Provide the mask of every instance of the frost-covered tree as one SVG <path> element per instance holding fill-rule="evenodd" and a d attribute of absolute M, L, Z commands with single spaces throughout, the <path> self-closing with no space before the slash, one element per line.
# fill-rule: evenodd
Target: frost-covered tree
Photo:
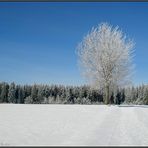
<path fill-rule="evenodd" d="M 18 97 L 19 103 L 24 103 L 25 93 L 24 88 L 20 86 L 18 92 Z"/>
<path fill-rule="evenodd" d="M 8 93 L 9 85 L 7 83 L 3 82 L 1 88 L 1 95 L 0 93 L 1 102 L 8 102 Z"/>
<path fill-rule="evenodd" d="M 103 89 L 105 93 L 105 101 L 108 105 L 110 101 L 111 91 L 117 88 L 118 87 L 129 84 L 131 77 L 130 77 L 133 70 L 132 58 L 133 52 L 133 43 L 130 39 L 129 41 L 120 29 L 119 31 L 119 27 L 117 26 L 114 28 L 110 25 L 106 23 L 102 23 L 95 28 L 93 27 L 91 31 L 84 37 L 82 41 L 78 46 L 78 53 L 80 65 L 82 69 L 84 76 L 89 80 L 90 84 L 93 84 L 91 86 Z"/>
<path fill-rule="evenodd" d="M 36 84 L 32 86 L 31 93 L 31 97 L 34 103 L 39 103 L 39 101 L 37 95 L 38 91 L 37 86 Z"/>
<path fill-rule="evenodd" d="M 8 95 L 8 102 L 11 103 L 16 103 L 17 102 L 16 99 L 16 92 L 15 83 L 13 83 L 15 82 L 11 83 L 9 88 Z"/>
<path fill-rule="evenodd" d="M 26 104 L 30 104 L 34 103 L 32 98 L 30 97 L 32 96 L 29 96 L 25 98 L 24 103 Z"/>

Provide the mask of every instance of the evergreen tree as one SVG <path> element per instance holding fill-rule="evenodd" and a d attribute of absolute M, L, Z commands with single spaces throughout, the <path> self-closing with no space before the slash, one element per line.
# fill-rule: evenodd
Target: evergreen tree
<path fill-rule="evenodd" d="M 9 88 L 8 95 L 8 102 L 11 103 L 17 103 L 16 98 L 16 92 L 15 83 L 13 83 L 15 82 L 11 83 Z"/>
<path fill-rule="evenodd" d="M 0 97 L 2 102 L 4 103 L 8 103 L 8 93 L 9 85 L 8 84 L 4 82 L 3 84 L 2 82 L 1 91 L 1 97 Z"/>
<path fill-rule="evenodd" d="M 39 101 L 37 95 L 38 91 L 37 86 L 36 84 L 32 86 L 31 91 L 31 98 L 33 101 L 33 103 L 39 103 Z"/>
<path fill-rule="evenodd" d="M 18 102 L 22 104 L 23 102 L 24 104 L 25 93 L 23 87 L 19 86 L 18 93 Z"/>
<path fill-rule="evenodd" d="M 38 88 L 37 97 L 37 102 L 40 103 L 44 102 L 45 93 L 45 89 L 41 86 Z"/>

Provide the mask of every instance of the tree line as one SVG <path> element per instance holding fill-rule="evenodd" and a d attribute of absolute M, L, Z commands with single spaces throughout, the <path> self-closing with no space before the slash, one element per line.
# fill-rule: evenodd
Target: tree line
<path fill-rule="evenodd" d="M 11 83 L 1 82 L 0 85 L 0 103 L 8 103 L 29 104 L 104 104 L 105 102 L 105 93 L 101 90 L 93 89 L 90 87 L 86 85 L 82 86 L 73 86 L 53 85 L 43 85 L 39 84 L 27 85 L 17 85 L 13 82 Z M 115 90 L 111 92 L 110 103 L 113 104 L 119 104 L 124 103 L 131 104 L 129 103 L 136 104 L 148 104 L 148 85 L 140 85 L 142 86 L 124 88 Z"/>

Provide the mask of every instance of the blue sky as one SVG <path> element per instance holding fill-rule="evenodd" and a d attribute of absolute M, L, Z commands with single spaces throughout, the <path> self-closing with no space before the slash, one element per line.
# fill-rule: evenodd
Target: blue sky
<path fill-rule="evenodd" d="M 81 76 L 77 61 L 76 49 L 77 45 L 92 27 L 102 22 L 107 22 L 115 26 L 118 25 L 126 34 L 128 36 L 134 40 L 136 44 L 135 49 L 135 55 L 134 62 L 136 66 L 136 70 L 133 79 L 135 84 L 148 83 L 148 2 L 130 2 L 68 2 L 27 2 L 1 2 L 0 5 L 0 81 L 12 82 L 13 81 L 19 84 L 27 84 L 40 83 L 53 84 L 76 85 L 81 85 L 85 83 L 85 81 Z"/>

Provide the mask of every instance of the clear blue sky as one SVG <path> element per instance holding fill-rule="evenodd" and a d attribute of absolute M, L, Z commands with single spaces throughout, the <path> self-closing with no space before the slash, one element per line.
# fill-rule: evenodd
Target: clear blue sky
<path fill-rule="evenodd" d="M 76 85 L 81 85 L 85 83 L 84 79 L 81 77 L 77 62 L 77 56 L 75 52 L 77 45 L 82 39 L 85 34 L 94 26 L 102 22 L 108 22 L 113 25 L 117 25 L 131 38 L 133 38 L 136 44 L 134 62 L 136 65 L 136 70 L 135 75 L 133 78 L 135 84 L 148 83 L 148 3 L 132 2 L 125 3 L 117 2 L 100 2 L 96 3 L 86 2 L 70 2 L 68 3 L 64 2 L 60 3 L 44 2 L 32 2 L 26 3 L 8 2 L 2 3 L 1 1 L 0 6 L 0 81 L 12 82 L 13 81 L 19 84 L 25 84 L 40 83 L 53 84 Z"/>

